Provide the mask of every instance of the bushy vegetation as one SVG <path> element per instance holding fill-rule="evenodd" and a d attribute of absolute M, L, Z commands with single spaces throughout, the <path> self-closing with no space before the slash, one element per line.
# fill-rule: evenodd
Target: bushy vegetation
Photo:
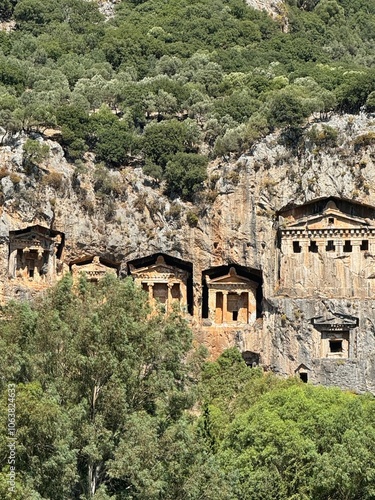
<path fill-rule="evenodd" d="M 355 113 L 364 105 L 371 111 L 374 107 L 375 3 L 367 0 L 288 0 L 285 7 L 289 30 L 285 32 L 285 19 L 273 20 L 263 12 L 253 10 L 242 0 L 172 0 L 123 0 L 118 4 L 115 17 L 105 23 L 96 3 L 79 0 L 5 0 L 0 8 L 0 20 L 16 22 L 15 31 L 0 31 L 0 125 L 5 129 L 8 140 L 17 130 L 42 132 L 49 127 L 61 128 L 61 142 L 72 162 L 91 149 L 101 161 L 116 169 L 133 156 L 146 168 L 146 172 L 160 179 L 169 178 L 178 153 L 218 156 L 238 154 L 274 127 L 299 127 L 313 112 L 324 117 L 332 110 Z M 190 184 L 183 182 L 180 191 L 190 191 Z M 194 186 L 201 185 L 200 170 Z"/>
<path fill-rule="evenodd" d="M 203 364 L 203 352 L 191 350 L 192 337 L 186 321 L 176 313 L 166 316 L 161 313 L 151 315 L 145 294 L 130 280 L 120 281 L 109 275 L 97 285 L 91 285 L 83 278 L 74 287 L 68 275 L 43 298 L 33 304 L 11 303 L 1 309 L 0 370 L 0 453 L 1 457 L 0 496 L 5 499 L 99 499 L 186 500 L 210 499 L 281 500 L 300 499 L 371 500 L 375 493 L 375 401 L 373 397 L 308 385 L 297 379 L 282 380 L 259 369 L 247 367 L 236 349 L 227 350 L 216 362 Z M 17 460 L 16 493 L 8 492 L 7 402 L 8 382 L 16 385 Z"/>
<path fill-rule="evenodd" d="M 172 490 L 184 479 L 175 476 L 169 460 L 174 452 L 179 459 L 189 461 L 185 451 L 172 448 L 182 445 L 175 436 L 187 434 L 186 439 L 191 440 L 190 417 L 183 412 L 193 404 L 192 384 L 195 376 L 194 363 L 184 362 L 191 345 L 191 333 L 185 320 L 173 314 L 167 318 L 161 314 L 151 316 L 144 292 L 137 288 L 131 279 L 122 281 L 109 277 L 94 286 L 82 279 L 74 290 L 71 278 L 67 276 L 44 299 L 33 305 L 12 303 L 3 308 L 0 323 L 0 349 L 3 360 L 0 370 L 2 398 L 0 404 L 1 417 L 0 440 L 2 466 L 0 498 L 47 498 L 51 499 L 90 498 L 106 486 L 111 493 L 126 492 L 126 498 L 159 498 L 159 492 L 166 491 L 166 498 L 173 498 Z M 17 383 L 17 495 L 9 493 L 6 478 L 7 382 Z"/>

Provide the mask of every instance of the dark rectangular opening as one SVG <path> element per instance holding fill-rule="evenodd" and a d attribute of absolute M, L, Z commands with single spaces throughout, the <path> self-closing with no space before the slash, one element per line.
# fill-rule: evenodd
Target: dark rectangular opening
<path fill-rule="evenodd" d="M 310 244 L 309 248 L 309 252 L 314 253 L 318 253 L 318 246 L 316 242 L 317 241 L 311 241 Z"/>
<path fill-rule="evenodd" d="M 202 290 L 202 317 L 203 319 L 207 319 L 209 317 L 209 313 L 208 294 L 208 288 L 205 280 L 204 279 Z"/>
<path fill-rule="evenodd" d="M 334 218 L 333 217 L 329 217 L 328 219 L 328 223 L 330 224 L 334 224 Z"/>
<path fill-rule="evenodd" d="M 339 353 L 343 352 L 342 344 L 342 340 L 329 340 L 329 344 L 330 352 L 333 353 Z"/>
<path fill-rule="evenodd" d="M 232 311 L 232 319 L 233 321 L 237 321 L 238 319 L 238 311 Z"/>
<path fill-rule="evenodd" d="M 29 277 L 32 278 L 34 277 L 34 269 L 29 269 Z"/>
<path fill-rule="evenodd" d="M 155 283 L 153 287 L 153 298 L 158 301 L 162 304 L 166 304 L 168 296 L 168 288 L 167 283 Z"/>
<path fill-rule="evenodd" d="M 293 252 L 296 253 L 301 253 L 301 247 L 298 241 L 294 241 L 293 244 Z"/>
<path fill-rule="evenodd" d="M 171 290 L 172 299 L 180 300 L 181 296 L 180 291 L 180 284 L 178 283 L 174 283 Z"/>
<path fill-rule="evenodd" d="M 306 373 L 300 373 L 300 379 L 305 383 L 309 382 L 308 381 L 308 374 Z"/>
<path fill-rule="evenodd" d="M 360 250 L 363 251 L 368 251 L 369 247 L 369 243 L 368 240 L 362 240 L 360 247 Z"/>
<path fill-rule="evenodd" d="M 330 239 L 327 243 L 326 247 L 326 251 L 335 251 L 335 246 L 333 241 L 331 240 Z"/>
<path fill-rule="evenodd" d="M 352 248 L 351 241 L 349 240 L 345 240 L 344 244 L 343 251 L 347 253 L 350 252 L 352 252 Z"/>

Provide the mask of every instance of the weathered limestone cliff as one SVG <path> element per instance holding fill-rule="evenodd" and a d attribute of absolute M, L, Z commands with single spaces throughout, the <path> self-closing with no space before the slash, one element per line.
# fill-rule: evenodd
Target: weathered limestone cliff
<path fill-rule="evenodd" d="M 165 197 L 161 186 L 143 174 L 141 169 L 127 166 L 118 171 L 110 171 L 95 162 L 90 154 L 79 166 L 68 164 L 58 142 L 38 137 L 51 147 L 49 156 L 38 168 L 25 171 L 22 149 L 25 138 L 19 137 L 13 144 L 0 148 L 1 195 L 0 222 L 0 293 L 3 301 L 15 296 L 26 298 L 47 287 L 72 266 L 87 262 L 100 266 L 107 265 L 118 270 L 120 276 L 137 272 L 151 297 L 167 301 L 180 296 L 177 290 L 182 281 L 187 312 L 198 341 L 208 346 L 214 357 L 227 346 L 238 345 L 250 363 L 257 363 L 282 375 L 299 374 L 305 380 L 375 393 L 375 305 L 374 296 L 375 258 L 372 235 L 375 231 L 375 139 L 375 117 L 362 114 L 358 116 L 335 116 L 325 123 L 338 132 L 337 144 L 311 142 L 310 125 L 299 143 L 277 133 L 270 135 L 237 160 L 215 161 L 210 165 L 208 186 L 195 206 Z M 163 272 L 168 289 L 151 278 Z M 48 266 L 55 266 L 55 275 L 48 274 Z M 91 273 L 101 273 L 102 266 Z M 318 132 L 323 124 L 316 123 Z"/>

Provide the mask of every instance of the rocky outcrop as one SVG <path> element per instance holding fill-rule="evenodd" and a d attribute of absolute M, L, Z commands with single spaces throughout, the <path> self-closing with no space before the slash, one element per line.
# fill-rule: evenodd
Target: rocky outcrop
<path fill-rule="evenodd" d="M 103 14 L 106 19 L 107 20 L 113 18 L 115 14 L 115 9 L 116 5 L 120 3 L 121 0 L 96 0 L 97 4 L 98 2 L 98 7 L 99 11 Z M 92 1 L 90 0 L 85 0 L 88 1 Z"/>
<path fill-rule="evenodd" d="M 277 14 L 279 13 L 282 8 L 283 4 L 283 0 L 246 0 L 246 3 L 251 7 L 258 10 L 263 10 L 272 15 Z"/>
<path fill-rule="evenodd" d="M 363 114 L 334 116 L 324 124 L 337 131 L 337 144 L 311 143 L 309 131 L 314 125 L 320 130 L 322 123 L 310 124 L 305 131 L 304 141 L 298 143 L 292 138 L 275 133 L 254 145 L 251 150 L 236 160 L 213 162 L 209 168 L 208 189 L 201 196 L 196 205 L 168 199 L 163 193 L 163 186 L 143 175 L 142 169 L 126 166 L 114 172 L 95 164 L 93 156 L 88 154 L 83 162 L 73 166 L 68 163 L 59 144 L 49 139 L 37 138 L 50 146 L 50 156 L 36 169 L 25 171 L 22 161 L 23 137 L 18 137 L 13 144 L 0 148 L 0 168 L 2 205 L 0 209 L 0 274 L 4 301 L 15 293 L 14 277 L 9 277 L 8 256 L 9 233 L 36 224 L 64 234 L 64 248 L 61 258 L 66 270 L 69 264 L 91 256 L 98 256 L 106 261 L 119 263 L 119 274 L 124 277 L 129 271 L 128 263 L 147 256 L 162 253 L 192 266 L 193 315 L 191 320 L 197 339 L 208 346 L 214 355 L 230 345 L 237 345 L 244 351 L 255 353 L 264 367 L 284 375 L 305 373 L 311 382 L 337 385 L 359 391 L 375 391 L 375 304 L 371 298 L 362 298 L 348 292 L 347 296 L 332 294 L 324 288 L 324 277 L 320 276 L 319 294 L 299 297 L 287 289 L 280 290 L 279 264 L 281 260 L 278 226 L 280 222 L 279 212 L 284 208 L 326 198 L 346 199 L 358 206 L 375 206 L 374 117 Z M 204 278 L 206 271 L 234 267 L 261 283 L 257 318 L 247 325 L 225 324 L 217 325 L 204 318 Z M 331 318 L 331 326 L 322 332 L 313 322 L 313 318 Z M 18 296 L 32 296 L 33 288 L 31 283 L 18 289 Z M 348 355 L 334 352 L 346 342 L 350 343 Z M 343 339 L 323 336 L 336 328 L 342 335 Z M 331 347 L 333 352 L 324 357 L 322 342 Z M 353 317 L 357 323 L 347 326 L 345 318 Z M 306 271 L 302 265 L 298 270 L 300 275 Z M 343 322 L 338 328 L 336 320 Z"/>
<path fill-rule="evenodd" d="M 13 21 L 8 21 L 0 22 L 0 31 L 10 32 L 14 30 L 16 25 L 15 21 L 11 20 Z"/>
<path fill-rule="evenodd" d="M 284 32 L 288 32 L 288 24 L 287 11 L 286 6 L 284 0 L 246 0 L 247 4 L 254 9 L 264 11 L 274 19 L 280 22 L 282 26 Z"/>

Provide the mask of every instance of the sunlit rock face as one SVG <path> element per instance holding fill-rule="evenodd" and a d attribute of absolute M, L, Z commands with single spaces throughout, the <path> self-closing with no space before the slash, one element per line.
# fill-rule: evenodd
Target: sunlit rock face
<path fill-rule="evenodd" d="M 80 168 L 67 162 L 60 145 L 51 139 L 37 137 L 51 147 L 49 157 L 41 164 L 38 178 L 24 172 L 22 164 L 22 148 L 25 138 L 20 136 L 10 145 L 0 148 L 1 177 L 0 236 L 0 297 L 3 302 L 11 297 L 30 298 L 53 284 L 66 272 L 87 271 L 95 280 L 106 268 L 123 278 L 129 274 L 145 289 L 153 301 L 166 304 L 165 310 L 177 303 L 193 328 L 196 341 L 206 345 L 213 359 L 229 346 L 238 346 L 249 364 L 257 364 L 282 375 L 296 375 L 310 382 L 344 387 L 359 391 L 375 391 L 375 324 L 374 279 L 375 184 L 374 145 L 357 139 L 375 131 L 373 116 L 363 114 L 334 116 L 326 123 L 338 132 L 337 147 L 317 147 L 306 140 L 295 148 L 278 133 L 267 136 L 239 158 L 214 160 L 209 166 L 209 189 L 201 194 L 195 205 L 164 196 L 163 186 L 143 174 L 142 169 L 127 165 L 115 171 L 105 170 L 109 185 L 117 186 L 111 193 L 103 194 L 96 187 L 96 165 L 94 155 L 87 154 Z M 17 237 L 36 235 L 41 241 L 17 249 Z M 191 224 L 191 213 L 195 213 L 196 223 Z M 60 182 L 49 183 L 51 178 Z"/>
<path fill-rule="evenodd" d="M 283 32 L 288 32 L 289 26 L 287 15 L 287 9 L 284 0 L 246 0 L 247 4 L 254 9 L 264 11 L 269 15 L 275 20 L 279 22 Z"/>

